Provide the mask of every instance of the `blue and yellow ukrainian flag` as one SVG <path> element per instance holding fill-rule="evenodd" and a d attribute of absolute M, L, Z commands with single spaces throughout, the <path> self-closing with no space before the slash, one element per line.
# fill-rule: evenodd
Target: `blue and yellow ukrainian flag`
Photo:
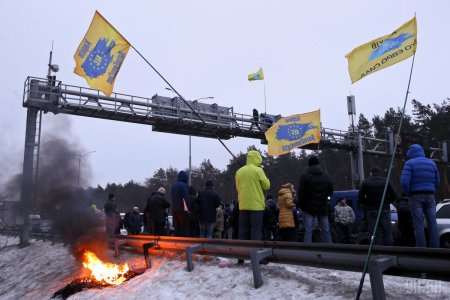
<path fill-rule="evenodd" d="M 416 17 L 415 17 L 404 24 L 392 33 L 373 40 L 356 48 L 346 55 L 348 62 L 348 68 L 352 83 L 353 83 L 375 72 L 395 64 L 411 56 L 416 52 L 417 40 L 417 28 Z"/>
<path fill-rule="evenodd" d="M 264 76 L 262 68 L 261 68 L 255 73 L 249 74 L 248 76 L 248 80 L 251 81 L 260 80 L 264 80 Z"/>
<path fill-rule="evenodd" d="M 131 45 L 97 10 L 86 34 L 80 44 L 74 56 L 76 66 L 73 72 L 85 78 L 90 87 L 100 90 L 107 96 L 112 93 L 115 79 L 126 56 Z"/>
<path fill-rule="evenodd" d="M 320 110 L 316 111 L 294 115 L 282 118 L 265 132 L 265 136 L 268 143 L 268 156 L 279 156 L 288 153 L 292 150 L 312 143 L 320 143 Z"/>

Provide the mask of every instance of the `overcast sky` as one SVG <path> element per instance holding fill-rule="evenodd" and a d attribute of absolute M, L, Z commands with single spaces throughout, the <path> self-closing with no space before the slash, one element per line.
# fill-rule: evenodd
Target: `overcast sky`
<path fill-rule="evenodd" d="M 346 130 L 350 122 L 347 114 L 346 95 L 353 94 L 356 98 L 356 110 L 370 119 L 377 114 L 383 114 L 390 107 L 403 106 L 412 58 L 369 76 L 351 85 L 345 55 L 359 45 L 391 32 L 417 14 L 418 44 L 409 100 L 416 99 L 424 103 L 440 103 L 449 95 L 449 79 L 450 1 L 334 1 L 210 1 L 21 1 L 0 1 L 0 41 L 2 106 L 0 110 L 1 157 L 0 180 L 5 181 L 10 175 L 22 171 L 26 110 L 22 106 L 23 84 L 27 76 L 46 77 L 48 56 L 54 40 L 53 62 L 59 64 L 60 70 L 56 75 L 63 83 L 88 87 L 85 79 L 73 73 L 75 52 L 97 10 L 139 51 L 148 59 L 185 98 L 216 97 L 203 101 L 233 108 L 236 113 L 251 114 L 253 108 L 264 111 L 263 81 L 247 82 L 247 75 L 263 67 L 266 81 L 267 113 L 285 116 L 320 109 L 323 127 Z M 110 182 L 125 183 L 132 179 L 141 183 L 159 168 L 175 167 L 182 170 L 188 167 L 188 136 L 152 132 L 150 126 L 75 116 L 44 114 L 42 139 L 57 129 L 79 145 L 83 151 L 96 151 L 82 161 L 91 165 L 92 173 L 88 181 L 93 186 Z M 174 96 L 165 89 L 166 85 L 131 48 L 115 82 L 115 92 L 146 97 L 157 95 Z M 197 166 L 205 159 L 210 159 L 215 166 L 224 169 L 231 156 L 216 140 L 192 137 L 192 166 Z M 254 143 L 263 150 L 268 149 L 257 140 L 236 138 L 224 142 L 235 154 L 245 150 Z M 407 114 L 412 112 L 409 104 Z"/>

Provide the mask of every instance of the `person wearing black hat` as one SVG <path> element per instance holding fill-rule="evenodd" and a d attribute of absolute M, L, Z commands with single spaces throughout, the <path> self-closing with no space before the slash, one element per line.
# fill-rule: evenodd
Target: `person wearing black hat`
<path fill-rule="evenodd" d="M 332 243 L 330 231 L 330 226 L 328 218 L 328 198 L 333 194 L 333 185 L 330 176 L 324 173 L 319 163 L 319 159 L 315 156 L 310 156 L 308 163 L 308 168 L 305 174 L 301 176 L 298 188 L 298 205 L 304 214 L 304 221 L 305 231 L 304 242 L 312 242 L 312 237 L 314 221 L 315 217 L 317 217 L 321 229 L 323 241 L 325 243 Z"/>
<path fill-rule="evenodd" d="M 120 226 L 120 215 L 118 211 L 117 210 L 117 205 L 115 201 L 115 195 L 111 193 L 108 196 L 108 201 L 105 203 L 104 208 L 105 217 L 106 225 L 106 233 L 109 235 L 115 234 L 119 234 Z"/>
<path fill-rule="evenodd" d="M 380 232 L 377 230 L 376 238 L 374 234 L 375 225 L 380 207 L 386 183 L 386 178 L 381 175 L 381 168 L 377 166 L 373 166 L 370 170 L 370 177 L 366 178 L 361 184 L 358 195 L 361 211 L 365 211 L 367 221 L 369 229 L 369 239 L 375 238 L 374 243 L 375 244 L 381 244 L 380 237 Z M 397 196 L 395 191 L 390 182 L 388 183 L 379 221 L 379 226 L 383 234 L 383 244 L 386 246 L 393 246 L 393 238 L 390 211 L 390 203 L 396 200 Z"/>
<path fill-rule="evenodd" d="M 221 199 L 218 193 L 214 190 L 213 181 L 211 180 L 207 180 L 205 185 L 205 189 L 198 193 L 199 214 L 200 234 L 200 238 L 212 238 L 216 221 L 216 208 L 220 206 L 221 202 Z"/>

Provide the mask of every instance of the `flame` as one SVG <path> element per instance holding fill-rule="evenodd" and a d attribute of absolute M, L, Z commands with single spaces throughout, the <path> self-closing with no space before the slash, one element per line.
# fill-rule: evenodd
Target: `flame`
<path fill-rule="evenodd" d="M 113 285 L 118 285 L 126 280 L 125 274 L 129 271 L 129 267 L 127 263 L 121 265 L 117 265 L 112 263 L 106 262 L 102 262 L 94 253 L 90 251 L 86 251 L 84 254 L 84 259 L 83 266 L 91 271 L 91 278 L 94 278 L 97 282 L 102 282 Z"/>

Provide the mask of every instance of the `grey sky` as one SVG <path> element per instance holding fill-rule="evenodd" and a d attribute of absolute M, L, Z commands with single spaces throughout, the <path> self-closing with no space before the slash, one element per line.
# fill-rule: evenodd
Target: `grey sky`
<path fill-rule="evenodd" d="M 266 81 L 267 112 L 284 116 L 320 109 L 323 127 L 345 130 L 349 124 L 345 97 L 351 93 L 355 95 L 357 112 L 370 118 L 375 114 L 382 114 L 389 108 L 403 105 L 412 58 L 367 77 L 352 85 L 347 70 L 346 54 L 361 44 L 389 33 L 416 15 L 418 26 L 418 46 L 409 100 L 416 99 L 424 103 L 439 103 L 450 95 L 448 82 L 450 22 L 448 15 L 450 5 L 448 1 L 264 1 L 9 1 L 1 0 L 0 5 L 0 54 L 2 58 L 1 87 L 3 104 L 0 113 L 1 154 L 0 183 L 12 174 L 20 171 L 22 166 L 26 111 L 22 106 L 23 84 L 27 76 L 46 77 L 50 43 L 54 40 L 54 62 L 60 65 L 60 71 L 56 75 L 63 83 L 88 87 L 84 79 L 73 73 L 74 64 L 73 55 L 97 10 L 166 77 L 169 82 L 187 99 L 214 96 L 214 100 L 204 101 L 234 108 L 234 112 L 251 114 L 252 107 L 264 112 L 263 81 L 247 82 L 247 75 L 263 67 Z M 159 168 L 175 167 L 181 169 L 188 168 L 188 136 L 152 132 L 149 126 L 72 116 L 45 114 L 43 121 L 43 138 L 56 128 L 80 143 L 86 151 L 96 151 L 83 161 L 92 165 L 91 185 L 113 182 L 125 183 L 131 179 L 141 182 Z M 164 83 L 131 48 L 116 80 L 114 92 L 150 97 L 155 94 L 172 96 Z M 203 159 L 208 158 L 219 168 L 225 168 L 231 156 L 216 140 L 193 137 L 192 155 L 193 165 L 197 166 Z M 235 153 L 245 150 L 250 144 L 257 144 L 263 150 L 268 149 L 257 140 L 236 138 L 224 142 Z"/>

